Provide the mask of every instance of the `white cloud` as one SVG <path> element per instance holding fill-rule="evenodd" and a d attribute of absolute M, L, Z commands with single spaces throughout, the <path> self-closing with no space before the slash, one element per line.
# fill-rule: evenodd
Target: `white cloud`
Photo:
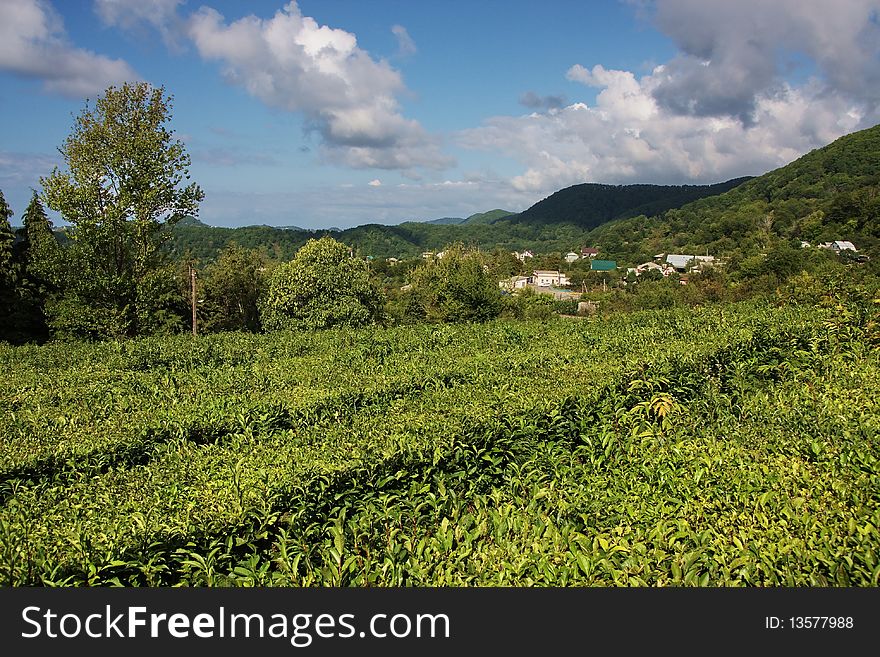
<path fill-rule="evenodd" d="M 94 10 L 105 25 L 119 27 L 125 30 L 135 30 L 143 25 L 147 25 L 157 30 L 167 45 L 176 49 L 180 47 L 183 23 L 177 12 L 178 8 L 185 0 L 94 0 Z"/>
<path fill-rule="evenodd" d="M 806 56 L 818 71 L 829 92 L 846 95 L 868 107 L 875 117 L 880 97 L 880 24 L 877 19 L 880 6 L 879 0 L 845 0 L 834 2 L 811 0 L 739 0 L 735 3 L 724 0 L 657 0 L 654 11 L 654 23 L 676 43 L 682 53 L 668 63 L 654 93 L 659 103 L 675 113 L 714 116 L 734 116 L 749 124 L 761 98 L 777 90 L 787 67 L 798 67 L 793 54 Z"/>
<path fill-rule="evenodd" d="M 576 64 L 566 71 L 566 78 L 601 90 L 592 106 L 579 102 L 522 116 L 495 116 L 479 127 L 459 132 L 457 142 L 465 148 L 500 152 L 524 164 L 525 170 L 510 182 L 522 192 L 548 194 L 562 187 L 583 182 L 683 184 L 716 182 L 744 175 L 757 175 L 782 165 L 842 135 L 877 123 L 880 94 L 880 33 L 878 0 L 826 3 L 783 0 L 773 3 L 750 0 L 735 3 L 701 0 L 659 0 L 652 5 L 655 23 L 677 43 L 682 50 L 673 60 L 638 78 L 633 72 Z M 801 84 L 785 81 L 785 58 L 794 52 L 815 65 L 799 76 Z M 540 109 L 543 105 L 529 95 L 530 106 Z"/>
<path fill-rule="evenodd" d="M 558 111 L 515 117 L 493 117 L 478 128 L 459 132 L 458 142 L 465 148 L 500 151 L 526 165 L 526 171 L 510 181 L 519 191 L 548 194 L 562 187 L 584 182 L 681 184 L 716 182 L 744 175 L 758 174 L 785 164 L 807 151 L 857 128 L 861 113 L 845 99 L 823 95 L 821 85 L 815 84 L 796 89 L 785 85 L 772 96 L 761 97 L 756 104 L 754 125 L 747 127 L 733 117 L 681 116 L 659 106 L 652 93 L 663 74 L 662 66 L 638 81 L 631 72 L 607 70 L 597 65 L 594 69 L 570 68 L 569 77 L 602 88 L 594 107 L 578 102 Z"/>
<path fill-rule="evenodd" d="M 401 56 L 409 56 L 414 54 L 418 51 L 415 43 L 404 26 L 399 25 L 395 25 L 390 29 L 397 39 L 398 43 L 398 54 Z"/>
<path fill-rule="evenodd" d="M 416 122 L 401 115 L 397 96 L 406 90 L 400 74 L 384 61 L 377 61 L 357 46 L 356 36 L 343 30 L 319 25 L 313 18 L 302 15 L 296 2 L 290 2 L 268 20 L 251 15 L 229 23 L 215 9 L 203 7 L 189 18 L 189 34 L 203 58 L 223 62 L 226 81 L 242 87 L 268 105 L 305 114 L 311 128 L 323 136 L 322 155 L 326 160 L 357 168 L 410 169 L 422 167 L 440 169 L 453 165 L 453 160 L 441 152 L 439 143 Z"/>
<path fill-rule="evenodd" d="M 374 187 L 378 187 L 382 185 L 382 184 L 381 180 L 377 179 L 373 179 L 367 184 L 370 186 Z"/>
<path fill-rule="evenodd" d="M 67 39 L 62 20 L 50 5 L 40 0 L 0 0 L 0 68 L 22 77 L 40 80 L 45 91 L 75 98 L 99 93 L 111 85 L 140 79 L 136 72 L 123 60 L 110 58 L 73 46 Z"/>

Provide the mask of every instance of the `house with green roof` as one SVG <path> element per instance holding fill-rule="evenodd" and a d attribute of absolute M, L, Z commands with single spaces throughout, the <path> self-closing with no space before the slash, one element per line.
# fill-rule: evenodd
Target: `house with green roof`
<path fill-rule="evenodd" d="M 600 260 L 593 259 L 591 262 L 591 271 L 612 271 L 617 269 L 616 261 L 604 260 Z"/>

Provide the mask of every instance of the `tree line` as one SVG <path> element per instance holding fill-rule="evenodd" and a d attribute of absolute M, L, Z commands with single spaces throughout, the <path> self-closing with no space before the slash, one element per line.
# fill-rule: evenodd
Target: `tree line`
<path fill-rule="evenodd" d="M 445 260 L 427 263 L 413 273 L 413 283 L 407 293 L 389 301 L 378 276 L 348 247 L 329 236 L 310 240 L 290 259 L 279 263 L 260 251 L 229 244 L 214 262 L 200 269 L 198 286 L 188 285 L 192 257 L 173 260 L 164 245 L 171 237 L 171 229 L 185 217 L 196 217 L 205 193 L 189 178 L 190 157 L 169 126 L 173 99 L 160 87 L 129 83 L 109 89 L 76 117 L 71 133 L 59 149 L 66 166 L 40 179 L 42 193 L 34 192 L 18 231 L 11 229 L 13 212 L 0 191 L 0 339 L 16 344 L 51 339 L 116 339 L 189 330 L 190 306 L 195 303 L 203 330 L 247 330 L 314 329 L 340 325 L 355 326 L 398 318 L 451 321 L 485 319 L 501 312 L 500 290 L 482 256 L 459 245 L 449 249 Z M 70 225 L 58 234 L 44 208 L 57 212 Z"/>

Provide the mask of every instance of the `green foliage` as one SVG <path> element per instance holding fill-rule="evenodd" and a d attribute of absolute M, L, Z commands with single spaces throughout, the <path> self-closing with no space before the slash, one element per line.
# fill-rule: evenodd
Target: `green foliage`
<path fill-rule="evenodd" d="M 10 219 L 14 213 L 7 203 L 1 191 L 0 192 L 0 285 L 7 286 L 12 286 L 15 279 L 13 264 L 13 247 L 14 235 L 10 223 Z"/>
<path fill-rule="evenodd" d="M 461 244 L 455 244 L 443 250 L 443 256 L 432 259 L 413 271 L 411 278 L 411 300 L 421 311 L 422 316 L 429 322 L 455 322 L 484 321 L 498 316 L 502 309 L 501 292 L 495 278 L 489 274 L 486 259 L 480 252 L 467 249 Z"/>
<path fill-rule="evenodd" d="M 609 185 L 586 183 L 572 186 L 556 192 L 513 218 L 517 223 L 567 223 L 589 230 L 614 219 L 644 215 L 657 215 L 668 209 L 680 207 L 697 199 L 724 193 L 750 179 L 746 177 L 712 185 L 663 186 L 642 184 L 630 185 Z"/>
<path fill-rule="evenodd" d="M 46 214 L 38 194 L 34 191 L 32 198 L 23 216 L 24 235 L 21 244 L 21 259 L 25 264 L 26 271 L 33 284 L 45 292 L 56 291 L 62 284 L 64 273 L 64 255 L 53 230 L 53 224 Z"/>
<path fill-rule="evenodd" d="M 156 300 L 160 307 L 148 308 L 155 299 L 144 295 L 155 290 L 157 271 L 163 267 L 162 243 L 170 236 L 167 229 L 183 217 L 196 215 L 203 193 L 195 183 L 186 184 L 190 160 L 181 142 L 175 139 L 166 125 L 170 118 L 171 101 L 162 88 L 152 88 L 147 83 L 119 87 L 109 87 L 92 109 L 88 106 L 78 115 L 72 132 L 60 149 L 68 169 L 65 173 L 56 169 L 42 181 L 46 203 L 72 224 L 72 242 L 67 251 L 68 272 L 63 293 L 71 299 L 56 308 L 82 307 L 81 311 L 51 316 L 50 323 L 71 328 L 78 317 L 89 318 L 80 333 L 107 337 L 132 336 L 154 329 L 156 316 L 166 312 L 165 300 Z"/>
<path fill-rule="evenodd" d="M 201 277 L 199 314 L 202 328 L 206 331 L 259 331 L 261 327 L 259 303 L 267 288 L 269 261 L 262 252 L 243 248 L 234 243 L 224 248 L 216 261 L 207 267 Z"/>
<path fill-rule="evenodd" d="M 803 239 L 812 243 L 837 240 L 851 240 L 863 251 L 874 252 L 877 246 L 880 204 L 880 125 L 842 137 L 824 147 L 815 150 L 787 165 L 750 180 L 722 194 L 701 199 L 668 211 L 656 218 L 639 217 L 606 223 L 590 233 L 590 240 L 601 245 L 609 257 L 634 260 L 653 253 L 702 253 L 707 249 L 712 253 L 730 258 L 744 259 L 766 251 L 777 243 Z"/>
<path fill-rule="evenodd" d="M 21 273 L 19 264 L 14 257 L 13 243 L 15 238 L 10 223 L 13 213 L 0 190 L 0 341 L 20 342 L 22 338 L 20 328 L 20 293 Z"/>
<path fill-rule="evenodd" d="M 830 290 L 830 307 L 777 307 L 752 303 L 700 309 L 649 311 L 615 318 L 340 330 L 171 337 L 91 344 L 0 347 L 0 497 L 0 579 L 5 585 L 144 586 L 877 586 L 880 581 L 880 508 L 876 494 L 880 465 L 877 432 L 880 348 L 869 340 L 878 313 L 869 295 Z"/>
<path fill-rule="evenodd" d="M 263 327 L 267 330 L 298 329 L 321 329 L 337 326 L 360 326 L 378 321 L 384 301 L 380 291 L 370 277 L 366 262 L 352 256 L 348 247 L 328 236 L 317 240 L 309 240 L 291 261 L 277 266 L 271 275 L 261 313 Z"/>

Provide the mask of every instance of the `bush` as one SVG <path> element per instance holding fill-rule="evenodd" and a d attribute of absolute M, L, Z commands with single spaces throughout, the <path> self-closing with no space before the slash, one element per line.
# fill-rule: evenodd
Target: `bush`
<path fill-rule="evenodd" d="M 446 249 L 442 258 L 434 259 L 417 268 L 412 274 L 410 296 L 407 304 L 410 310 L 419 309 L 423 319 L 439 322 L 455 322 L 484 321 L 497 317 L 503 309 L 502 293 L 497 283 L 486 269 L 484 259 L 479 252 L 468 250 L 458 243 Z"/>

